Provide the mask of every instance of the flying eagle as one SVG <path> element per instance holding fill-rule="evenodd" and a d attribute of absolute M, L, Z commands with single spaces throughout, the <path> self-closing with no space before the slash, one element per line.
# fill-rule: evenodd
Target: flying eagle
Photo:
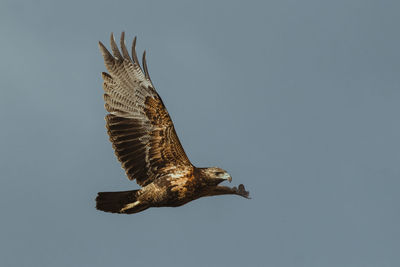
<path fill-rule="evenodd" d="M 173 123 L 160 97 L 153 86 L 148 70 L 144 51 L 142 61 L 143 68 L 141 68 L 135 49 L 136 36 L 133 41 L 131 58 L 125 45 L 123 31 L 120 40 L 121 52 L 117 46 L 111 33 L 111 48 L 113 56 L 100 41 L 99 46 L 104 59 L 105 65 L 109 73 L 102 72 L 105 108 L 110 113 L 105 117 L 107 131 L 117 157 L 126 173 L 129 180 L 135 180 L 142 188 L 138 190 L 115 192 L 99 192 L 96 201 L 96 209 L 108 212 L 126 214 L 136 213 L 152 207 L 178 207 L 201 197 L 228 194 L 235 194 L 249 199 L 249 194 L 242 184 L 233 188 L 218 185 L 227 179 L 230 183 L 232 178 L 226 171 L 218 167 L 200 168 L 193 166 L 186 155 L 175 131 Z"/>

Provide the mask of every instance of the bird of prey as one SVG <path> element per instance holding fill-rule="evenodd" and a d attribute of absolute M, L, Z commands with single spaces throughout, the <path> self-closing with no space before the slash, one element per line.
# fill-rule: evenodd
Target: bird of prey
<path fill-rule="evenodd" d="M 107 212 L 125 214 L 137 213 L 152 207 L 177 207 L 185 204 L 200 197 L 231 194 L 249 198 L 249 193 L 242 184 L 236 187 L 219 186 L 221 182 L 227 180 L 231 182 L 232 178 L 226 171 L 218 167 L 202 168 L 195 167 L 187 157 L 175 131 L 173 123 L 159 95 L 156 91 L 150 78 L 146 61 L 146 54 L 144 50 L 141 67 L 135 50 L 136 36 L 133 40 L 131 58 L 125 44 L 123 31 L 120 40 L 120 52 L 112 33 L 110 38 L 112 55 L 100 41 L 99 47 L 104 58 L 105 65 L 109 73 L 102 72 L 105 107 L 108 113 L 105 118 L 108 135 L 116 155 L 126 173 L 129 180 L 135 180 L 142 188 L 138 190 L 115 192 L 99 192 L 96 201 L 96 209 Z"/>

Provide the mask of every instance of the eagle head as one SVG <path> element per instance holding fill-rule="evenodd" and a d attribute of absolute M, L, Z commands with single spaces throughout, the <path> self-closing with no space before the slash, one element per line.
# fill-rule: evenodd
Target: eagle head
<path fill-rule="evenodd" d="M 208 168 L 202 168 L 200 169 L 203 175 L 203 177 L 205 177 L 208 182 L 214 185 L 217 185 L 222 182 L 226 180 L 228 180 L 230 183 L 232 180 L 232 178 L 227 171 L 217 167 L 210 167 Z"/>

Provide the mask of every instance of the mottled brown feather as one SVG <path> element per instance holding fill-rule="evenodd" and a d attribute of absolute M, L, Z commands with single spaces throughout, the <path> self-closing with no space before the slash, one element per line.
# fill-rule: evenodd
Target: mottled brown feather
<path fill-rule="evenodd" d="M 120 44 L 121 48 L 123 56 L 124 56 L 124 59 L 127 59 L 131 61 L 131 58 L 125 44 L 125 39 L 124 41 L 125 36 L 125 32 L 123 32 L 121 33 Z"/>
<path fill-rule="evenodd" d="M 109 73 L 102 73 L 105 107 L 110 114 L 106 115 L 106 127 L 116 155 L 130 180 L 136 179 L 137 183 L 143 187 L 160 177 L 170 176 L 176 177 L 190 173 L 194 168 L 187 157 L 175 131 L 172 121 L 160 97 L 154 88 L 149 76 L 145 56 L 143 58 L 143 71 L 139 64 L 135 50 L 136 38 L 134 39 L 132 47 L 132 61 L 125 46 L 123 33 L 120 40 L 122 56 L 112 34 L 110 39 L 113 55 L 99 42 L 99 46 L 104 58 L 105 65 Z"/>

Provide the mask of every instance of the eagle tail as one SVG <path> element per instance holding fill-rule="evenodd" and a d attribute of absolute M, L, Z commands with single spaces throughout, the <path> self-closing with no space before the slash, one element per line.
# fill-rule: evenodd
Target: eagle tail
<path fill-rule="evenodd" d="M 136 194 L 138 190 L 130 190 L 132 191 L 108 192 L 99 192 L 96 198 L 96 209 L 107 212 L 115 213 L 130 214 L 139 212 L 144 210 L 149 207 L 140 203 L 137 199 L 137 194 Z"/>

